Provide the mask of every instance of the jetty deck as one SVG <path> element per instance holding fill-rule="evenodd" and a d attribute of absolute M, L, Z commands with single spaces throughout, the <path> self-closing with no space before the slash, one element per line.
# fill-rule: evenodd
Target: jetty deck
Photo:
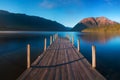
<path fill-rule="evenodd" d="M 96 69 L 92 68 L 91 64 L 90 64 L 84 56 L 75 48 L 67 38 L 57 38 L 39 57 L 32 63 L 31 67 L 24 72 L 23 73 L 17 80 L 106 80 Z"/>

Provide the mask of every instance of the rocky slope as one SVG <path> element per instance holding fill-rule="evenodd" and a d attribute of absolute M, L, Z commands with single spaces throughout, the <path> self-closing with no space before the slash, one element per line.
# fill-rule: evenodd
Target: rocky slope
<path fill-rule="evenodd" d="M 72 30 L 75 31 L 81 31 L 87 28 L 100 27 L 105 26 L 119 24 L 117 22 L 107 19 L 109 18 L 103 17 L 99 17 L 95 18 L 93 17 L 89 17 L 91 18 L 86 18 L 81 21 L 77 24 L 75 26 Z"/>

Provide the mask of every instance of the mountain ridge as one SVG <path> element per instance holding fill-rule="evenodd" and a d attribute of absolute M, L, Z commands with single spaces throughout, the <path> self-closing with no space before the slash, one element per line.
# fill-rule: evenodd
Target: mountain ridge
<path fill-rule="evenodd" d="M 119 23 L 111 20 L 107 18 L 102 16 L 103 17 L 93 17 L 85 18 L 79 22 L 74 26 L 72 30 L 75 31 L 81 31 L 87 28 L 90 28 L 99 27 L 112 25 L 119 24 Z"/>
<path fill-rule="evenodd" d="M 36 16 L 32 16 L 24 14 L 16 13 L 12 13 L 7 11 L 1 10 L 0 11 L 0 30 L 24 30 L 22 31 L 26 30 L 24 31 L 28 30 L 28 31 L 30 30 L 37 31 L 35 30 L 40 31 L 66 31 L 67 29 L 65 26 L 55 21 L 54 21 L 40 17 Z"/>

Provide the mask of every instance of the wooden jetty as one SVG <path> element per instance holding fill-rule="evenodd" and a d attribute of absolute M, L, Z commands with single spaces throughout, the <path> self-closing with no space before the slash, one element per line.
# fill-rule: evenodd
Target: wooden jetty
<path fill-rule="evenodd" d="M 80 50 L 76 48 L 72 45 L 73 43 L 73 42 L 71 43 L 68 38 L 57 38 L 54 42 L 50 43 L 51 45 L 39 56 L 38 57 L 31 65 L 32 66 L 27 66 L 27 67 L 26 71 L 21 74 L 21 76 L 16 80 L 106 80 L 94 67 L 95 67 L 95 63 L 93 67 L 82 54 L 77 50 Z M 29 57 L 28 60 L 28 64 L 30 64 L 29 60 L 31 59 Z M 30 49 L 28 49 L 28 53 L 30 53 Z M 96 47 L 91 48 L 94 50 L 95 48 Z M 95 53 L 95 52 L 96 51 L 92 52 Z M 93 61 L 94 63 L 96 62 L 94 61 Z M 28 47 L 30 47 L 29 45 Z M 93 56 L 95 56 L 94 54 Z M 45 41 L 46 43 L 46 40 Z"/>

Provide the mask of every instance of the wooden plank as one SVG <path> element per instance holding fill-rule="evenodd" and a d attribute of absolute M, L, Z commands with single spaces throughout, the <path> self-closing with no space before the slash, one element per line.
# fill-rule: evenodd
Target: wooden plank
<path fill-rule="evenodd" d="M 89 73 L 93 75 L 90 75 L 95 79 L 96 77 L 96 80 L 100 79 L 98 78 L 104 78 L 101 80 L 105 80 L 105 78 L 98 72 L 96 71 L 98 70 L 93 69 L 88 61 L 84 58 L 84 59 L 81 60 L 82 64 L 85 64 L 82 66 L 86 66 L 84 67 L 86 68 L 88 72 L 91 72 Z M 80 54 L 74 47 L 74 51 L 81 57 L 85 57 L 81 54 Z"/>
<path fill-rule="evenodd" d="M 75 64 L 78 65 L 82 71 L 80 71 L 85 73 L 86 74 L 81 74 L 81 76 L 87 80 L 90 79 L 88 80 L 93 80 L 91 78 L 91 74 L 88 74 L 90 73 L 86 70 L 88 69 L 84 69 L 87 67 L 83 66 L 83 63 L 80 61 Z M 82 57 L 79 57 L 74 51 L 74 49 L 72 47 L 73 53 L 75 53 L 75 57 L 79 58 L 78 59 Z M 83 57 L 83 59 L 84 59 L 84 58 Z M 89 75 L 90 75 L 90 76 L 89 77 Z"/>
<path fill-rule="evenodd" d="M 98 71 L 92 68 L 91 67 L 90 63 L 86 60 L 84 56 L 79 52 L 78 51 L 70 42 L 67 38 L 57 38 L 47 49 L 43 54 L 36 59 L 34 63 L 33 63 L 31 68 L 26 70 L 17 80 L 106 80 Z"/>
<path fill-rule="evenodd" d="M 67 66 L 67 69 L 68 73 L 67 71 L 68 80 L 74 80 L 74 78 L 73 73 L 71 68 L 71 64 L 69 64 L 65 65 Z M 68 63 L 69 63 L 70 59 L 69 61 L 69 57 L 68 50 L 66 50 L 66 56 L 67 58 L 66 59 Z"/>
<path fill-rule="evenodd" d="M 48 77 L 50 71 L 52 75 L 53 74 L 51 70 L 52 69 L 46 68 L 45 71 L 41 72 L 42 73 L 40 78 L 44 80 L 45 80 L 46 77 Z M 48 56 L 47 59 L 48 57 L 48 61 L 45 62 L 47 62 L 46 65 L 47 66 L 48 66 L 52 63 L 54 56 L 55 52 L 53 52 L 52 54 L 51 52 L 52 56 Z M 48 54 L 49 55 L 50 55 L 50 53 Z M 56 51 L 55 49 L 54 51 Z M 45 66 L 44 64 L 43 66 Z"/>

